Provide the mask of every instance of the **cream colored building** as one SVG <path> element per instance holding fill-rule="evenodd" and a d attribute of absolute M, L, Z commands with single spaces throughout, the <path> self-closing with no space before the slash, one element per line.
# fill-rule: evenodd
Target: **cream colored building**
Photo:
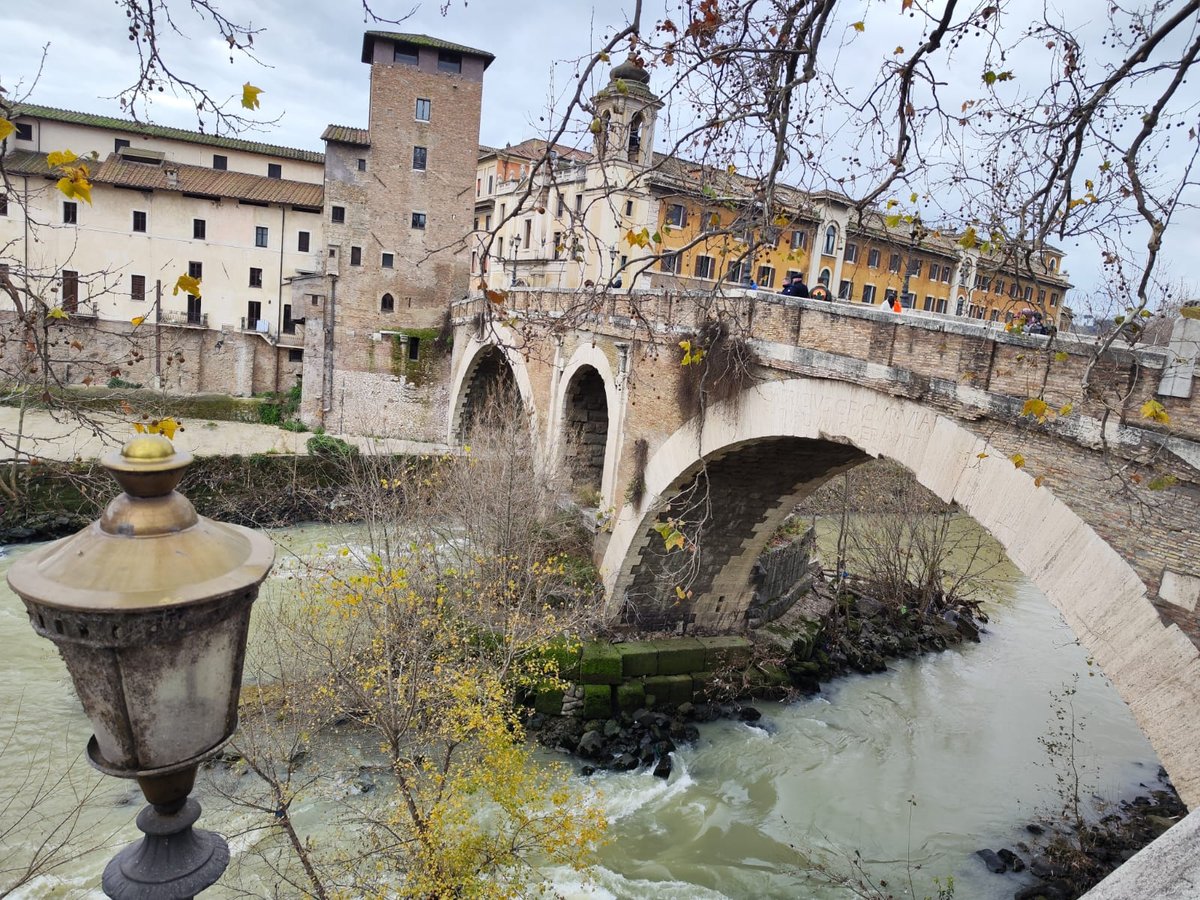
<path fill-rule="evenodd" d="M 122 321 L 144 316 L 148 321 L 211 329 L 249 332 L 282 347 L 300 348 L 292 313 L 302 282 L 322 269 L 323 154 L 25 104 L 14 110 L 15 131 L 4 144 L 7 201 L 0 205 L 0 260 L 14 281 L 75 317 Z M 92 204 L 65 196 L 54 186 L 60 173 L 47 169 L 47 153 L 69 149 L 89 167 Z M 202 287 L 199 296 L 172 293 L 179 275 L 198 277 Z M 0 295 L 0 308 L 12 308 L 11 298 Z"/>

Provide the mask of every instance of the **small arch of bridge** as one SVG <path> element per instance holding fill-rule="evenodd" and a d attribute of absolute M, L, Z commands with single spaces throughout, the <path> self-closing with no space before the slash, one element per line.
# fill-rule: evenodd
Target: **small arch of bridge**
<path fill-rule="evenodd" d="M 574 488 L 591 488 L 599 492 L 605 506 L 612 506 L 619 454 L 622 414 L 622 406 L 619 388 L 608 357 L 598 348 L 590 344 L 582 344 L 576 348 L 562 370 L 553 402 L 554 417 L 550 424 L 549 441 L 553 458 L 561 459 Z"/>
<path fill-rule="evenodd" d="M 464 443 L 489 397 L 506 392 L 512 392 L 519 401 L 522 410 L 531 420 L 531 427 L 536 435 L 536 410 L 529 373 L 523 358 L 510 350 L 505 340 L 509 335 L 500 334 L 495 342 L 472 338 L 467 342 L 452 371 L 450 412 L 447 434 L 448 444 L 455 445 Z"/>
<path fill-rule="evenodd" d="M 1175 626 L 1165 626 L 1134 569 L 1079 516 L 983 438 L 931 408 L 847 382 L 790 377 L 757 385 L 732 404 L 719 406 L 676 430 L 652 452 L 645 469 L 646 496 L 637 509 L 627 503 L 618 514 L 601 566 L 611 618 L 661 614 L 700 629 L 725 630 L 740 625 L 751 597 L 750 573 L 760 549 L 797 502 L 830 477 L 872 457 L 888 457 L 907 467 L 920 483 L 946 501 L 954 501 L 997 539 L 1014 563 L 1043 591 L 1118 689 L 1169 770 L 1186 802 L 1200 802 L 1200 721 L 1183 711 L 1200 710 L 1200 655 L 1191 640 Z M 663 538 L 653 528 L 702 499 L 711 517 L 687 573 L 695 598 L 684 603 L 664 592 L 675 590 Z"/>

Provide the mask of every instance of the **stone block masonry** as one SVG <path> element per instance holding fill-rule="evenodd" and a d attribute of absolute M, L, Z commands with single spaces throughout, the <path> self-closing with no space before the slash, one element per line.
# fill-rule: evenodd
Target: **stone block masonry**
<path fill-rule="evenodd" d="M 482 298 L 456 305 L 455 409 L 476 359 L 486 352 L 500 355 L 545 450 L 563 445 L 569 381 L 562 375 L 593 359 L 604 382 L 611 440 L 606 449 L 601 506 L 613 509 L 609 530 L 597 542 L 611 620 L 696 635 L 744 629 L 754 593 L 754 565 L 767 541 L 795 506 L 827 480 L 872 458 L 887 457 L 910 472 L 940 503 L 956 505 L 986 528 L 1055 606 L 1125 699 L 1187 802 L 1200 802 L 1200 627 L 1188 585 L 1200 577 L 1200 397 L 1164 376 L 1169 354 L 1160 348 L 1115 348 L 1096 360 L 1094 346 L 1071 336 L 1007 335 L 980 323 L 737 291 L 730 294 L 604 293 L 588 306 L 576 295 L 517 289 L 507 293 L 501 328 L 514 339 L 500 348 L 483 341 L 476 316 L 494 312 Z M 679 383 L 696 372 L 682 367 L 677 341 L 717 315 L 758 355 L 754 378 L 739 394 L 691 419 L 676 397 Z M 1041 422 L 1023 412 L 1029 398 L 1043 399 L 1049 411 Z M 685 536 L 682 549 L 663 540 L 673 527 Z M 1152 400 L 1169 418 L 1142 415 Z"/>

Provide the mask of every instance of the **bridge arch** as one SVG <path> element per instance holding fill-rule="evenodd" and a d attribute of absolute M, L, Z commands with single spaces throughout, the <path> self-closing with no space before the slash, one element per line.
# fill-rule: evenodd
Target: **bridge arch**
<path fill-rule="evenodd" d="M 790 378 L 757 385 L 731 405 L 710 409 L 701 423 L 694 419 L 669 436 L 650 456 L 644 472 L 645 498 L 637 509 L 627 503 L 617 517 L 601 567 L 608 594 L 608 615 L 617 617 L 628 599 L 648 589 L 663 540 L 652 527 L 673 514 L 667 499 L 705 471 L 705 494 L 725 508 L 712 510 L 722 517 L 712 529 L 714 559 L 705 559 L 703 543 L 691 573 L 699 589 L 690 609 L 682 610 L 699 628 L 736 626 L 749 599 L 749 570 L 765 541 L 798 500 L 832 476 L 871 457 L 886 456 L 907 467 L 920 483 L 946 501 L 954 501 L 997 539 L 1012 560 L 1049 598 L 1119 691 L 1190 806 L 1200 803 L 1200 722 L 1191 712 L 1200 708 L 1200 655 L 1188 637 L 1174 625 L 1164 626 L 1135 570 L 1073 511 L 981 437 L 933 409 L 851 383 L 822 379 Z"/>
<path fill-rule="evenodd" d="M 588 485 L 599 491 L 605 505 L 613 505 L 613 486 L 616 479 L 622 415 L 621 396 L 608 357 L 598 348 L 590 344 L 583 344 L 576 348 L 558 380 L 558 388 L 553 407 L 554 415 L 551 422 L 552 434 L 548 435 L 552 453 L 562 459 L 573 482 L 578 486 L 584 486 L 578 475 L 584 475 Z M 579 437 L 591 438 L 592 444 L 577 441 Z M 576 464 L 584 471 L 576 472 Z M 603 443 L 596 441 L 603 434 Z"/>
<path fill-rule="evenodd" d="M 509 349 L 504 342 L 506 335 L 501 334 L 498 341 L 485 341 L 472 337 L 466 344 L 452 375 L 450 412 L 448 424 L 447 440 L 450 445 L 462 444 L 489 393 L 498 389 L 514 389 L 522 408 L 530 418 L 533 431 L 536 436 L 536 410 L 530 378 L 524 359 Z"/>

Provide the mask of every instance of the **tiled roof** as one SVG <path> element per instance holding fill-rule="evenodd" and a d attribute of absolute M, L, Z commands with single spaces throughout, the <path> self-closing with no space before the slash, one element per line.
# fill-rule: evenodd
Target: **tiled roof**
<path fill-rule="evenodd" d="M 481 147 L 481 155 L 485 156 L 494 154 L 518 157 L 531 160 L 540 160 L 545 153 L 547 142 L 541 139 L 526 139 L 518 144 L 501 149 Z M 560 160 L 585 162 L 592 160 L 592 154 L 586 151 L 555 144 L 552 148 Z"/>
<path fill-rule="evenodd" d="M 427 35 L 378 31 L 369 31 L 364 34 L 364 43 L 367 38 L 379 38 L 412 44 L 419 46 L 477 56 L 485 59 L 485 68 L 495 59 L 494 55 L 488 52 L 447 41 Z"/>
<path fill-rule="evenodd" d="M 176 140 L 314 163 L 323 163 L 323 153 L 228 137 L 218 136 L 176 128 L 136 122 L 131 120 L 60 109 L 26 103 L 14 104 L 12 118 L 26 116 L 151 137 Z"/>
<path fill-rule="evenodd" d="M 349 144 L 359 146 L 370 147 L 370 132 L 366 129 L 330 124 L 321 135 L 323 141 Z"/>
<path fill-rule="evenodd" d="M 4 168 L 7 173 L 17 175 L 50 175 L 51 171 L 46 161 L 46 154 L 28 150 L 19 150 L 8 154 L 3 157 Z"/>
<path fill-rule="evenodd" d="M 117 154 L 111 154 L 101 163 L 88 162 L 93 183 L 148 190 L 173 191 L 265 203 L 320 208 L 323 204 L 323 185 L 288 180 L 164 161 L 161 165 L 138 163 L 123 159 Z M 19 151 L 3 157 L 5 168 L 9 173 L 52 176 L 45 162 L 45 155 L 29 151 Z"/>

